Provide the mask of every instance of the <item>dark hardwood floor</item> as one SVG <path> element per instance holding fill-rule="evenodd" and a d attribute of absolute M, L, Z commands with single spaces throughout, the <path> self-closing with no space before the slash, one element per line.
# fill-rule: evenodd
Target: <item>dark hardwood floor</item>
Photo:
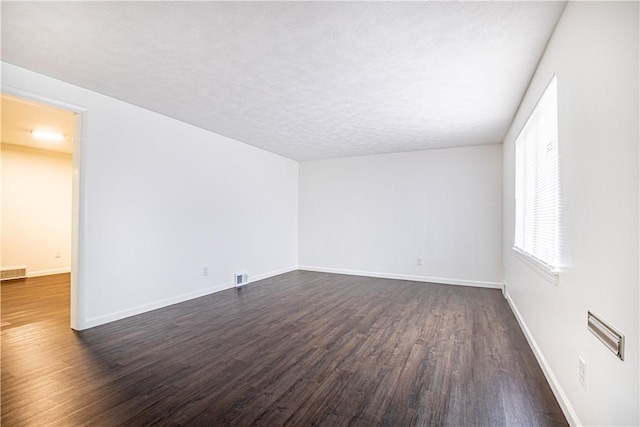
<path fill-rule="evenodd" d="M 1 287 L 2 313 L 1 422 L 3 426 L 24 425 L 49 426 L 234 425 L 325 425 L 329 426 L 358 425 L 546 426 L 568 424 L 500 290 L 483 289 L 296 271 L 249 285 L 239 290 L 232 289 L 77 333 L 69 329 L 69 287 L 68 274 L 3 283 Z"/>

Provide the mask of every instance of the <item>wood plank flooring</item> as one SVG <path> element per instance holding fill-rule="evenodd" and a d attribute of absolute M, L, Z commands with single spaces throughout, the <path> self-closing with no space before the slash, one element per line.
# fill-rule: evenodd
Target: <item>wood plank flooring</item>
<path fill-rule="evenodd" d="M 244 425 L 407 426 L 415 425 L 488 426 L 539 426 L 568 425 L 511 311 L 499 290 L 483 289 L 297 271 L 248 285 L 240 290 L 232 289 L 77 333 L 69 329 L 69 287 L 68 274 L 8 282 L 1 284 L 2 313 L 1 420 L 2 426 L 49 426 Z"/>

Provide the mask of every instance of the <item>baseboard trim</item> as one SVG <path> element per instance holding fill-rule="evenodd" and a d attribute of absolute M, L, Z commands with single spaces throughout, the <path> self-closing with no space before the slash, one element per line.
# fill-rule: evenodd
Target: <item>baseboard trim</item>
<path fill-rule="evenodd" d="M 298 270 L 298 265 L 288 267 L 261 274 L 254 276 L 249 276 L 248 284 L 252 283 L 272 277 L 283 274 Z"/>
<path fill-rule="evenodd" d="M 571 426 L 580 426 L 582 425 L 577 415 L 570 402 L 543 354 L 514 302 L 511 298 L 508 291 L 508 287 L 505 287 L 505 297 L 529 344 L 555 396 L 558 401 L 563 412 L 568 421 Z"/>
<path fill-rule="evenodd" d="M 420 276 L 401 274 L 387 273 L 341 269 L 301 265 L 297 267 L 300 270 L 350 275 L 390 279 L 405 280 L 442 284 L 466 286 L 497 289 L 502 289 L 502 284 L 498 282 L 477 281 L 471 280 L 459 279 L 436 277 Z"/>
<path fill-rule="evenodd" d="M 66 273 L 70 273 L 70 266 L 65 268 L 53 269 L 47 270 L 31 271 L 27 272 L 27 278 L 39 277 L 44 276 L 59 274 Z"/>
<path fill-rule="evenodd" d="M 190 300 L 215 293 L 225 290 L 234 288 L 235 284 L 231 281 L 209 287 L 192 292 L 178 295 L 149 303 L 110 313 L 105 315 L 88 318 L 81 329 L 83 330 L 126 318 Z M 296 270 L 298 266 L 294 266 L 280 269 L 250 277 L 250 283 L 268 278 L 288 272 Z"/>
<path fill-rule="evenodd" d="M 233 281 L 206 288 L 193 292 L 183 294 L 155 301 L 151 303 L 145 304 L 114 312 L 105 315 L 88 318 L 84 324 L 83 330 L 126 318 L 158 309 L 182 302 L 197 298 L 235 287 Z"/>

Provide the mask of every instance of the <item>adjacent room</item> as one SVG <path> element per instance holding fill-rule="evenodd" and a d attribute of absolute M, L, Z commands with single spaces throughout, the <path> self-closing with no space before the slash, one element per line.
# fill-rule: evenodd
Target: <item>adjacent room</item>
<path fill-rule="evenodd" d="M 640 5 L 639 1 L 449 2 L 52 2 L 3 2 L 1 12 L 2 172 L 1 423 L 8 426 L 35 425 L 368 425 L 640 425 Z"/>
<path fill-rule="evenodd" d="M 2 279 L 46 276 L 70 272 L 72 208 L 72 169 L 73 113 L 63 110 L 9 96 L 1 96 L 2 124 L 2 227 L 2 266 L 6 273 Z"/>

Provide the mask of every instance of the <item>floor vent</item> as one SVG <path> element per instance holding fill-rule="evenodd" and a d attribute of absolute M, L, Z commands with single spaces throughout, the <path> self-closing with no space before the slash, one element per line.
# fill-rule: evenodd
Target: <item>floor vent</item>
<path fill-rule="evenodd" d="M 236 273 L 234 276 L 234 282 L 236 287 L 239 287 L 244 285 L 248 283 L 248 274 L 246 273 Z"/>
<path fill-rule="evenodd" d="M 20 267 L 2 268 L 0 271 L 0 281 L 25 278 L 27 277 L 27 268 L 26 266 Z"/>

